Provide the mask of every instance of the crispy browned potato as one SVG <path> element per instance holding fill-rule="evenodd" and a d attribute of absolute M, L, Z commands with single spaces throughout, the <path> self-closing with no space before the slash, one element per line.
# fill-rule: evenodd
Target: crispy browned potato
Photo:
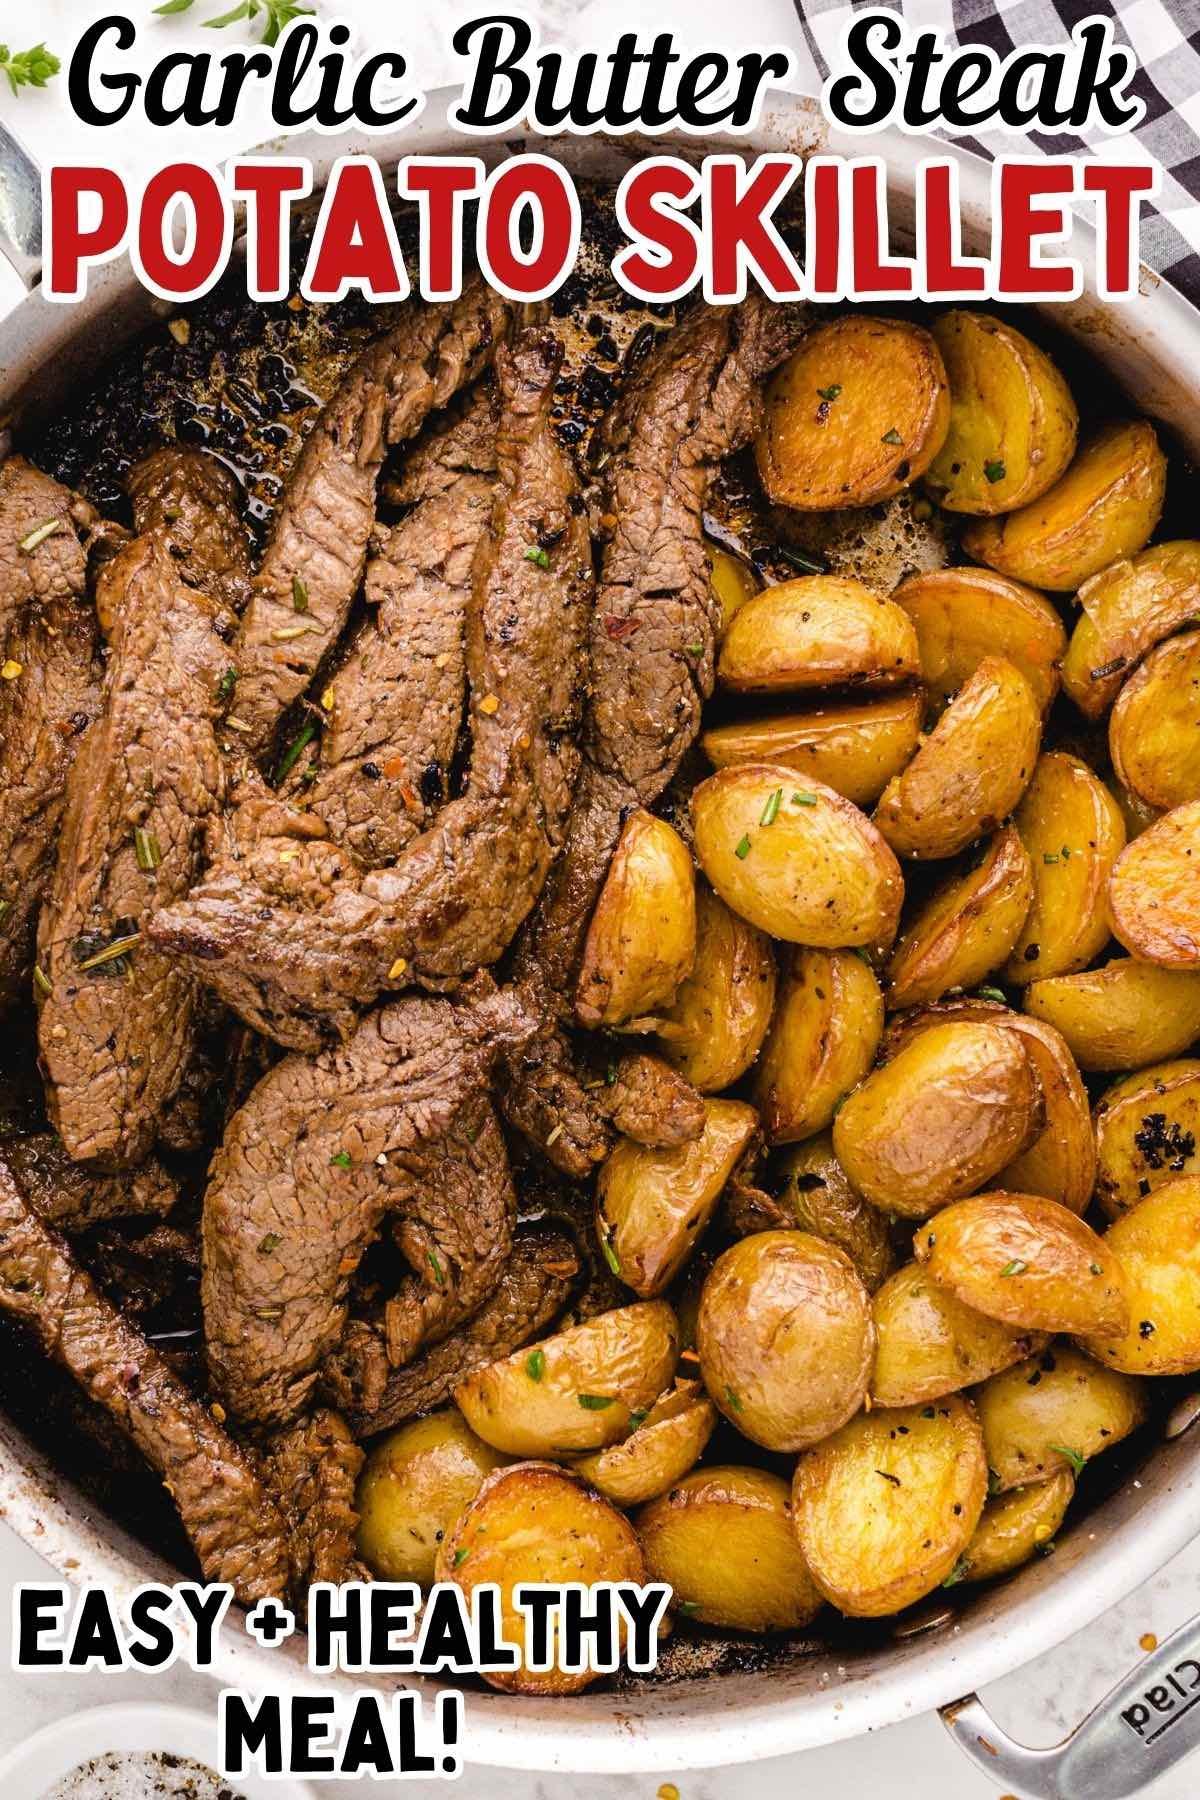
<path fill-rule="evenodd" d="M 746 602 L 760 591 L 760 583 L 754 571 L 748 563 L 727 549 L 710 543 L 707 548 L 710 565 L 710 585 L 720 610 L 722 635 L 726 631 L 739 610 Z"/>
<path fill-rule="evenodd" d="M 698 1140 L 672 1148 L 648 1148 L 623 1138 L 615 1146 L 601 1170 L 597 1184 L 596 1224 L 603 1254 L 615 1273 L 642 1298 L 651 1298 L 663 1292 L 701 1239 L 730 1175 L 755 1134 L 759 1122 L 754 1108 L 740 1101 L 710 1098 L 704 1101 L 704 1128 Z"/>
<path fill-rule="evenodd" d="M 812 331 L 767 387 L 763 428 L 755 448 L 762 485 L 772 501 L 806 511 L 866 506 L 891 496 L 923 474 L 945 440 L 951 408 L 942 358 L 930 333 L 910 323 L 855 312 Z"/>
<path fill-rule="evenodd" d="M 738 1080 L 755 1061 L 769 1026 L 776 996 L 776 965 L 768 937 L 731 910 L 703 880 L 696 887 L 696 956 L 691 974 L 680 984 L 671 1008 L 660 1010 L 658 1027 L 663 1057 L 701 1093 L 717 1092 Z"/>
<path fill-rule="evenodd" d="M 857 1416 L 831 1437 L 799 1458 L 793 1486 L 794 1523 L 803 1554 L 817 1588 L 841 1611 L 852 1616 L 876 1617 L 894 1613 L 922 1598 L 945 1580 L 966 1548 L 980 1518 L 988 1487 L 982 1430 L 970 1401 L 950 1394 L 933 1407 L 882 1408 Z"/>
<path fill-rule="evenodd" d="M 867 689 L 900 685 L 921 674 L 916 632 L 905 610 L 851 578 L 815 574 L 775 585 L 743 605 L 724 636 L 718 662 L 718 682 L 734 693 L 756 693 L 850 685 Z"/>
<path fill-rule="evenodd" d="M 585 1452 L 609 1445 L 627 1436 L 634 1412 L 644 1412 L 671 1383 L 679 1350 L 678 1325 L 670 1305 L 657 1299 L 607 1311 L 470 1374 L 455 1388 L 454 1400 L 476 1433 L 496 1448 L 517 1456 Z"/>
<path fill-rule="evenodd" d="M 1200 800 L 1173 809 L 1125 848 L 1115 865 L 1109 882 L 1109 908 L 1114 935 L 1135 958 L 1167 968 L 1200 969 Z"/>
<path fill-rule="evenodd" d="M 1024 994 L 1028 1013 L 1055 1026 L 1067 1042 L 1080 1068 L 1091 1071 L 1119 1071 L 1143 1066 L 1182 1054 L 1200 1035 L 1200 972 L 1161 968 L 1129 958 L 1116 958 L 1100 968 L 1071 976 L 1033 982 Z"/>
<path fill-rule="evenodd" d="M 1115 1341 L 1092 1334 L 1081 1338 L 1084 1349 L 1110 1367 L 1130 1373 L 1160 1376 L 1190 1374 L 1200 1367 L 1200 1175 L 1180 1175 L 1156 1190 L 1107 1228 L 1103 1242 L 1124 1269 L 1130 1304 L 1130 1322 L 1127 1334 Z"/>
<path fill-rule="evenodd" d="M 375 1441 L 358 1482 L 356 1505 L 359 1515 L 357 1549 L 372 1573 L 387 1581 L 416 1581 L 425 1586 L 432 1582 L 438 1544 L 476 1494 L 487 1476 L 507 1460 L 476 1436 L 456 1409 L 448 1408 L 409 1422 Z"/>
<path fill-rule="evenodd" d="M 951 1022 L 924 1030 L 852 1092 L 839 1111 L 833 1125 L 833 1150 L 853 1185 L 865 1198 L 886 1211 L 922 1219 L 948 1202 L 981 1187 L 1030 1143 L 1043 1125 L 1041 1089 L 1031 1061 L 1017 1035 L 987 1023 Z"/>
<path fill-rule="evenodd" d="M 858 702 L 831 701 L 802 712 L 732 722 L 705 730 L 700 741 L 702 750 L 716 769 L 746 762 L 769 762 L 825 783 L 860 808 L 876 801 L 889 781 L 902 770 L 917 749 L 925 701 L 920 689 Z"/>
<path fill-rule="evenodd" d="M 840 1099 L 869 1071 L 883 1030 L 884 1006 L 879 983 L 869 964 L 855 952 L 796 949 L 792 953 L 781 982 L 775 1013 L 753 1076 L 753 1095 L 769 1143 L 799 1141 L 829 1126 Z"/>
<path fill-rule="evenodd" d="M 1131 670 L 1156 643 L 1191 622 L 1200 614 L 1200 541 L 1178 540 L 1157 544 L 1103 568 L 1079 589 L 1083 610 L 1075 626 L 1062 665 L 1062 685 L 1079 708 L 1090 718 L 1099 717 L 1111 705 Z"/>
<path fill-rule="evenodd" d="M 627 818 L 589 925 L 576 992 L 576 1013 L 585 1026 L 615 1029 L 643 1019 L 673 1002 L 679 985 L 691 972 L 697 947 L 693 861 L 678 834 L 665 822 L 640 809 Z"/>
<path fill-rule="evenodd" d="M 692 1468 L 702 1454 L 717 1420 L 716 1409 L 703 1393 L 700 1382 L 684 1380 L 659 1399 L 625 1440 L 575 1461 L 574 1470 L 613 1503 L 625 1507 L 639 1505 L 667 1491 Z"/>
<path fill-rule="evenodd" d="M 1109 719 L 1109 742 L 1113 765 L 1121 781 L 1147 806 L 1164 811 L 1200 798 L 1200 630 L 1170 639 L 1156 647 L 1125 684 Z"/>
<path fill-rule="evenodd" d="M 970 1307 L 1017 1329 L 1091 1333 L 1104 1338 L 1120 1337 L 1128 1326 L 1129 1302 L 1120 1262 L 1096 1233 L 1067 1208 L 1042 1196 L 995 1191 L 956 1202 L 931 1218 L 914 1236 L 914 1253 L 933 1279 Z"/>
<path fill-rule="evenodd" d="M 988 1502 L 972 1540 L 946 1585 L 962 1581 L 976 1582 L 995 1578 L 1021 1567 L 1050 1544 L 1061 1525 L 1075 1492 L 1075 1475 L 1068 1467 L 1045 1479 L 1014 1490 Z"/>
<path fill-rule="evenodd" d="M 649 1578 L 639 1537 L 625 1515 L 575 1474 L 545 1462 L 522 1462 L 493 1472 L 444 1539 L 437 1556 L 437 1580 L 455 1583 L 469 1599 L 475 1588 L 491 1582 L 499 1587 L 501 1628 L 506 1639 L 520 1646 L 525 1641 L 525 1621 L 514 1605 L 513 1592 L 519 1584 L 629 1581 L 643 1583 Z M 590 1671 L 572 1672 L 560 1668 L 556 1644 L 551 1668 L 484 1672 L 485 1681 L 507 1692 L 556 1695 L 580 1693 L 598 1677 Z"/>
<path fill-rule="evenodd" d="M 940 885 L 902 928 L 887 967 L 889 1009 L 934 1002 L 951 989 L 974 987 L 1005 962 L 1021 934 L 1033 897 L 1034 883 L 1028 854 L 1016 830 L 1009 825 L 997 833 L 988 846 L 982 862 Z"/>
<path fill-rule="evenodd" d="M 1113 1219 L 1137 1206 L 1152 1191 L 1179 1175 L 1200 1172 L 1196 1152 L 1196 1135 L 1200 1127 L 1200 1061 L 1194 1058 L 1159 1063 L 1117 1082 L 1107 1089 L 1094 1109 L 1098 1165 L 1096 1196 L 1107 1215 Z"/>
<path fill-rule="evenodd" d="M 1000 657 L 987 657 L 980 663 L 903 773 L 890 782 L 875 811 L 874 821 L 896 854 L 920 860 L 954 855 L 978 837 L 996 828 L 1018 803 L 1034 771 L 1041 734 L 1041 713 L 1026 679 L 1014 665 Z"/>
<path fill-rule="evenodd" d="M 873 1405 L 889 1407 L 922 1404 L 972 1385 L 1028 1356 L 1046 1342 L 1041 1334 L 1015 1329 L 973 1310 L 932 1280 L 920 1263 L 912 1262 L 897 1270 L 873 1297 L 877 1343 L 870 1393 Z"/>
<path fill-rule="evenodd" d="M 769 1449 L 793 1451 L 821 1440 L 859 1409 L 867 1390 L 875 1344 L 869 1296 L 848 1256 L 831 1244 L 804 1231 L 765 1231 L 737 1241 L 719 1257 L 703 1288 L 697 1327 L 697 1346 L 705 1386 L 722 1413 L 747 1437 Z"/>
<path fill-rule="evenodd" d="M 947 510 L 978 515 L 1004 514 L 1037 498 L 1058 480 L 1074 456 L 1079 414 L 1069 389 L 1051 359 L 1011 324 L 987 314 L 955 308 L 937 318 L 932 331 L 946 365 L 952 398 L 948 436 L 926 475 L 926 487 Z"/>
<path fill-rule="evenodd" d="M 1059 592 L 1077 590 L 1087 578 L 1144 548 L 1159 521 L 1165 492 L 1166 461 L 1149 421 L 1112 421 L 1089 436 L 1061 478 L 1037 499 L 1000 519 L 982 519 L 965 531 L 962 544 L 970 556 L 1004 574 L 1042 589 Z"/>
<path fill-rule="evenodd" d="M 866 947 L 885 949 L 894 938 L 904 886 L 896 858 L 870 821 L 839 794 L 808 777 L 801 787 L 794 772 L 782 765 L 748 764 L 721 770 L 697 787 L 692 798 L 695 852 L 707 879 L 734 911 L 775 938 L 819 948 Z"/>
<path fill-rule="evenodd" d="M 972 675 L 986 656 L 1001 656 L 1017 667 L 1027 680 L 1042 713 L 1046 712 L 1059 687 L 1059 665 L 1066 649 L 1066 634 L 1056 609 L 1039 592 L 989 570 L 964 566 L 944 569 L 908 578 L 895 590 L 892 599 L 907 612 L 916 627 L 922 675 L 932 702 L 940 710 Z"/>
<path fill-rule="evenodd" d="M 994 1493 L 1045 1480 L 1067 1470 L 1077 1473 L 1088 1459 L 1116 1445 L 1142 1422 L 1147 1411 L 1143 1384 L 1098 1363 L 1067 1345 L 1059 1344 L 991 1378 L 975 1393 Z"/>
<path fill-rule="evenodd" d="M 789 1484 L 777 1474 L 750 1467 L 714 1466 L 685 1475 L 669 1491 L 642 1509 L 635 1520 L 652 1580 L 668 1583 L 673 1589 L 672 1607 L 687 1618 L 709 1625 L 754 1632 L 797 1630 L 809 1623 L 824 1603 L 809 1575 L 792 1526 Z"/>
<path fill-rule="evenodd" d="M 896 1267 L 896 1254 L 886 1216 L 856 1194 L 834 1154 L 830 1135 L 827 1131 L 785 1150 L 776 1167 L 772 1188 L 777 1193 L 780 1206 L 797 1228 L 829 1241 L 848 1255 L 869 1293 L 874 1293 Z"/>
<path fill-rule="evenodd" d="M 1005 980 L 1020 987 L 1040 977 L 1072 973 L 1085 967 L 1108 942 L 1107 887 L 1114 865 L 1125 844 L 1124 822 L 1115 799 L 1085 763 L 1060 751 L 1040 755 L 1031 781 L 1013 821 L 1030 857 L 1034 898 L 1005 970 Z"/>

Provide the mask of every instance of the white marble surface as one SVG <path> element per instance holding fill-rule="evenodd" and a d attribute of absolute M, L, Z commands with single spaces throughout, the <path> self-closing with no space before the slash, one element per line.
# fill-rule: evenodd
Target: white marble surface
<path fill-rule="evenodd" d="M 683 1800 L 735 1800 L 752 1791 L 759 1800 L 864 1793 L 896 1800 L 999 1800 L 999 1789 L 969 1766 L 934 1718 L 928 1716 L 832 1749 L 744 1768 L 675 1776 Z M 1138 1641 L 1148 1632 L 1161 1638 L 1200 1609 L 1200 1547 L 1196 1543 L 1129 1600 L 1078 1637 L 987 1692 L 1002 1724 L 1035 1743 L 1055 1742 L 1143 1654 Z M 216 1689 L 208 1679 L 179 1669 L 157 1678 L 13 1674 L 6 1648 L 0 1666 L 0 1753 L 43 1725 L 93 1705 L 144 1698 L 212 1708 Z M 400 44 L 418 78 L 430 87 L 453 78 L 456 66 L 447 46 L 454 22 L 482 9 L 466 0 L 341 0 L 335 11 L 355 23 L 363 42 Z M 43 93 L 26 92 L 15 103 L 0 82 L 0 113 L 36 152 L 86 156 L 132 169 L 162 155 L 161 135 L 134 127 L 102 132 L 83 127 L 67 113 L 60 83 Z M 457 1788 L 470 1800 L 521 1800 L 570 1794 L 573 1800 L 604 1800 L 656 1794 L 660 1777 L 549 1777 L 474 1769 Z M 541 0 L 541 4 L 525 6 L 541 19 L 545 38 L 570 44 L 599 43 L 646 16 L 631 0 Z M 80 0 L 0 0 L 0 40 L 20 47 L 39 37 L 60 55 L 99 8 Z M 812 88 L 811 69 L 789 0 L 738 0 L 739 45 L 786 42 L 797 51 L 800 88 Z M 657 0 L 652 22 L 673 28 L 682 44 L 697 47 L 728 36 L 728 0 Z M 192 29 L 190 20 L 152 21 L 147 0 L 124 9 L 144 23 L 140 49 L 155 53 L 192 39 L 210 49 L 225 39 Z M 0 1524 L 0 1599 L 7 1633 L 8 1594 L 14 1581 L 46 1579 L 46 1564 Z M 240 149 L 269 135 L 263 117 L 207 139 L 205 151 Z M 1169 1776 L 1153 1790 L 1155 1800 L 1195 1800 L 1198 1776 L 1195 1762 Z M 938 22 L 943 0 L 922 0 L 909 13 Z M 443 1784 L 408 1783 L 413 1796 L 447 1792 Z M 222 9 L 216 0 L 196 0 L 195 20 Z M 0 311 L 14 298 L 14 287 L 0 278 Z M 344 1786 L 325 1784 L 326 1794 L 345 1793 Z"/>

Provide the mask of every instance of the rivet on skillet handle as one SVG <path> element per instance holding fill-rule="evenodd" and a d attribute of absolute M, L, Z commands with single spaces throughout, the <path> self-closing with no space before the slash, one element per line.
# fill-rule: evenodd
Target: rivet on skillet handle
<path fill-rule="evenodd" d="M 1119 1800 L 1138 1794 L 1200 1745 L 1200 1620 L 1199 1616 L 1181 1627 L 1119 1683 L 1068 1738 L 1053 1748 L 1036 1750 L 1019 1744 L 998 1727 L 976 1694 L 941 1708 L 940 1718 L 963 1751 L 999 1786 L 1026 1800 Z"/>
<path fill-rule="evenodd" d="M 10 264 L 26 288 L 32 288 L 40 278 L 42 256 L 41 175 L 33 159 L 10 130 L 0 123 L 0 253 Z"/>

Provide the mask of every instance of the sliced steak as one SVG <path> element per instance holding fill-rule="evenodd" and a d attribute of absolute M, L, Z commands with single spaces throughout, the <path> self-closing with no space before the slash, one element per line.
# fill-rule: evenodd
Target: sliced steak
<path fill-rule="evenodd" d="M 293 1586 L 301 1598 L 311 1582 L 368 1578 L 355 1561 L 358 1515 L 355 1505 L 356 1483 L 365 1458 L 342 1418 L 330 1409 L 322 1408 L 273 1437 L 263 1458 L 264 1474 L 279 1500 L 290 1529 L 293 1564 Z"/>
<path fill-rule="evenodd" d="M 496 435 L 499 413 L 499 396 L 494 382 L 486 379 L 459 398 L 444 418 L 413 447 L 396 474 L 385 477 L 380 486 L 380 497 L 395 506 L 409 507 L 445 492 L 461 474 L 496 475 Z"/>
<path fill-rule="evenodd" d="M 36 605 L 52 616 L 62 607 L 70 607 L 83 596 L 86 585 L 88 543 L 100 517 L 89 504 L 16 454 L 0 463 L 0 642 L 5 641 L 11 628 L 29 608 Z"/>
<path fill-rule="evenodd" d="M 138 533 L 153 531 L 167 543 L 183 579 L 201 590 L 235 614 L 242 611 L 250 595 L 249 540 L 239 513 L 240 493 L 234 475 L 213 457 L 168 446 L 150 454 L 134 467 L 127 482 Z"/>
<path fill-rule="evenodd" d="M 661 1058 L 647 1053 L 628 1053 L 608 1067 L 599 1085 L 589 1081 L 586 1088 L 598 1112 L 610 1121 L 616 1131 L 647 1147 L 672 1147 L 695 1141 L 702 1134 L 705 1117 L 704 1099 L 688 1081 Z"/>
<path fill-rule="evenodd" d="M 31 1136 L 11 1139 L 4 1143 L 2 1152 L 25 1197 L 43 1221 L 69 1233 L 80 1232 L 102 1222 L 116 1219 L 165 1217 L 178 1201 L 178 1188 L 173 1178 L 154 1157 L 134 1171 L 106 1175 L 73 1162 L 58 1136 L 45 1132 Z"/>
<path fill-rule="evenodd" d="M 204 1206 L 203 1300 L 210 1371 L 215 1387 L 232 1411 L 248 1423 L 281 1426 L 303 1410 L 323 1362 L 341 1339 L 350 1279 L 389 1206 L 408 1202 L 412 1185 L 407 1161 L 447 1131 L 468 1098 L 483 1089 L 499 1047 L 524 1035 L 528 1025 L 513 998 L 480 982 L 465 1005 L 414 997 L 391 1004 L 365 1018 L 347 1044 L 313 1059 L 288 1056 L 266 1075 L 230 1122 L 213 1164 Z"/>
<path fill-rule="evenodd" d="M 58 1236 L 39 1219 L 23 1197 L 8 1164 L 0 1156 L 0 1307 L 29 1326 L 44 1351 L 73 1376 L 89 1399 L 112 1416 L 168 1487 L 206 1580 L 229 1582 L 242 1603 L 286 1592 L 289 1570 L 285 1525 L 255 1469 L 207 1410 L 179 1381 L 161 1357 L 97 1291 Z"/>

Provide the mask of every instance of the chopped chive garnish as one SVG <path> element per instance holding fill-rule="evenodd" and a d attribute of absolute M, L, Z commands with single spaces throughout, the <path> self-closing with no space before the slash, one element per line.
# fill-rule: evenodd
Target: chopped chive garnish
<path fill-rule="evenodd" d="M 821 398 L 829 402 L 835 401 L 840 395 L 843 390 L 841 384 L 834 383 L 827 387 L 820 387 L 816 390 Z"/>
<path fill-rule="evenodd" d="M 63 521 L 59 519 L 51 519 L 37 526 L 20 540 L 19 547 L 24 553 L 31 553 L 43 542 L 63 529 Z"/>
<path fill-rule="evenodd" d="M 778 555 L 785 561 L 807 574 L 817 575 L 827 573 L 827 567 L 824 561 L 803 551 L 787 546 L 779 546 Z"/>
<path fill-rule="evenodd" d="M 53 987 L 51 982 L 40 966 L 35 964 L 33 970 L 33 979 L 35 987 L 46 996 L 53 994 Z"/>
<path fill-rule="evenodd" d="M 949 1574 L 941 1584 L 943 1588 L 950 1588 L 960 1583 L 965 1577 L 968 1566 L 966 1556 L 959 1558 Z"/>
<path fill-rule="evenodd" d="M 744 835 L 735 847 L 735 856 L 740 860 L 745 860 L 749 853 L 751 848 L 751 841 L 748 835 Z"/>
<path fill-rule="evenodd" d="M 742 1410 L 742 1401 L 736 1392 L 727 1384 L 724 1391 L 726 1402 L 733 1411 L 740 1414 Z"/>
<path fill-rule="evenodd" d="M 237 670 L 233 667 L 229 667 L 222 675 L 217 685 L 216 692 L 216 698 L 219 704 L 223 704 L 229 700 L 237 680 Z"/>
<path fill-rule="evenodd" d="M 469 1548 L 461 1547 L 455 1550 L 453 1561 L 453 1567 L 458 1568 L 466 1560 L 470 1553 Z"/>
<path fill-rule="evenodd" d="M 614 1275 L 620 1277 L 621 1269 L 619 1261 L 607 1229 L 602 1229 L 599 1235 L 602 1252 L 606 1262 Z"/>
<path fill-rule="evenodd" d="M 1050 852 L 1043 853 L 1043 862 L 1047 865 L 1053 865 L 1060 863 L 1060 857 L 1058 853 Z"/>
<path fill-rule="evenodd" d="M 704 644 L 698 641 L 686 646 L 688 654 L 694 656 L 698 656 L 702 654 L 704 649 Z"/>
<path fill-rule="evenodd" d="M 544 1351 L 539 1348 L 532 1351 L 525 1360 L 525 1367 L 528 1377 L 535 1382 L 541 1382 L 545 1368 L 545 1358 Z"/>
<path fill-rule="evenodd" d="M 579 1406 L 585 1410 L 592 1411 L 598 1411 L 605 1410 L 613 1404 L 613 1397 L 586 1393 L 578 1393 L 577 1398 Z"/>
<path fill-rule="evenodd" d="M 158 867 L 162 860 L 160 847 L 154 833 L 143 828 L 135 828 L 134 837 L 135 856 L 138 868 L 144 872 L 152 872 Z"/>
<path fill-rule="evenodd" d="M 1008 1263 L 1000 1272 L 1001 1278 L 1006 1278 L 1018 1276 L 1026 1271 L 1029 1266 L 1026 1260 L 1015 1258 Z"/>
<path fill-rule="evenodd" d="M 352 1159 L 349 1153 L 344 1150 L 342 1150 L 332 1155 L 330 1159 L 331 1165 L 337 1166 L 343 1169 L 350 1169 L 352 1166 Z"/>
<path fill-rule="evenodd" d="M 995 484 L 1005 479 L 1006 473 L 1006 466 L 1003 460 L 992 459 L 984 462 L 984 471 L 985 477 L 989 484 Z"/>
<path fill-rule="evenodd" d="M 539 547 L 530 547 L 524 553 L 524 559 L 531 562 L 543 569 L 548 569 L 550 565 L 550 558 L 546 550 Z"/>
<path fill-rule="evenodd" d="M 1007 1004 L 1007 997 L 1001 989 L 991 986 L 983 986 L 978 989 L 978 997 L 998 1002 L 1002 1004 Z"/>
<path fill-rule="evenodd" d="M 778 814 L 782 800 L 782 788 L 776 788 L 768 798 L 760 817 L 760 824 L 765 827 L 772 826 Z"/>
<path fill-rule="evenodd" d="M 315 737 L 317 728 L 315 722 L 307 720 L 281 759 L 276 776 L 276 786 L 280 785 L 297 762 L 304 748 Z"/>
<path fill-rule="evenodd" d="M 435 1251 L 431 1250 L 428 1253 L 428 1260 L 436 1282 L 440 1286 L 444 1285 L 445 1279 L 443 1268 Z"/>
<path fill-rule="evenodd" d="M 139 930 L 115 938 L 95 954 L 77 963 L 80 972 L 87 972 L 117 960 L 142 942 L 142 934 Z"/>
<path fill-rule="evenodd" d="M 632 1411 L 630 1415 L 630 1434 L 637 1430 L 645 1421 L 648 1415 L 648 1409 L 640 1408 Z"/>
<path fill-rule="evenodd" d="M 817 796 L 812 792 L 805 790 L 797 790 L 792 793 L 791 798 L 794 804 L 807 807 L 815 807 L 817 803 Z"/>
<path fill-rule="evenodd" d="M 1058 1444 L 1049 1444 L 1047 1448 L 1067 1460 L 1076 1476 L 1081 1474 L 1086 1464 L 1087 1458 L 1076 1449 Z"/>

